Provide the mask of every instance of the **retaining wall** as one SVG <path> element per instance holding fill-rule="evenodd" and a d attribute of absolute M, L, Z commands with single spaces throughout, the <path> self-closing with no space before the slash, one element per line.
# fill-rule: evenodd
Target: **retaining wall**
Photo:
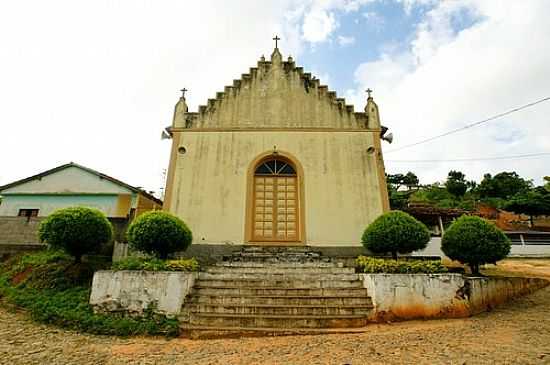
<path fill-rule="evenodd" d="M 140 315 L 149 308 L 156 313 L 162 314 L 172 317 L 179 313 L 186 296 L 194 285 L 198 273 L 174 272 L 124 271 L 116 271 L 105 270 L 94 273 L 90 302 L 96 312 L 123 312 L 131 314 Z"/>
<path fill-rule="evenodd" d="M 505 277 L 464 277 L 460 274 L 362 274 L 364 285 L 372 299 L 374 308 L 369 318 L 374 321 L 399 320 L 422 318 L 434 318 L 465 317 L 491 309 L 498 305 L 546 286 L 550 284 L 547 280 L 535 278 Z"/>

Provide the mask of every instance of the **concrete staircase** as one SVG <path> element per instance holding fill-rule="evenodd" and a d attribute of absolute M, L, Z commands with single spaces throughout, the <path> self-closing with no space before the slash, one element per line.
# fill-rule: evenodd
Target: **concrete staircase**
<path fill-rule="evenodd" d="M 192 291 L 185 304 L 179 317 L 184 336 L 195 338 L 204 338 L 226 336 L 330 333 L 352 331 L 367 324 L 367 317 L 372 307 L 372 303 L 359 277 L 352 268 L 347 268 L 313 251 L 307 247 L 266 247 L 249 246 L 200 273 Z"/>

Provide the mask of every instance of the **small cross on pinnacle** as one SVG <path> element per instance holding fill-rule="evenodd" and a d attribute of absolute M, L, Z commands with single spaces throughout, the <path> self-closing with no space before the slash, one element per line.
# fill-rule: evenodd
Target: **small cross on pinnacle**
<path fill-rule="evenodd" d="M 188 91 L 186 88 L 184 88 L 180 90 L 182 93 L 182 97 L 185 97 L 185 92 Z"/>
<path fill-rule="evenodd" d="M 282 39 L 277 36 L 279 35 L 276 35 L 273 39 L 275 42 L 275 47 L 277 50 L 278 46 L 278 40 Z"/>
<path fill-rule="evenodd" d="M 371 94 L 373 91 L 372 89 L 368 88 L 367 90 L 366 88 L 367 95 L 368 93 L 368 98 L 371 98 L 372 97 Z"/>

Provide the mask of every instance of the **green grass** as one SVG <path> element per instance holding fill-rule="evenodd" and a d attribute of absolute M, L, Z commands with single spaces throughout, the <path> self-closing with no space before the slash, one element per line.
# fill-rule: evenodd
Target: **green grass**
<path fill-rule="evenodd" d="M 57 251 L 44 251 L 38 253 L 28 254 L 12 258 L 0 266 L 0 300 L 15 307 L 25 309 L 35 321 L 42 323 L 53 324 L 61 327 L 94 334 L 127 336 L 134 335 L 156 335 L 177 336 L 179 329 L 178 321 L 154 314 L 150 309 L 143 317 L 133 318 L 117 315 L 94 314 L 89 302 L 91 278 L 94 270 L 87 263 L 75 264 L 71 258 Z"/>

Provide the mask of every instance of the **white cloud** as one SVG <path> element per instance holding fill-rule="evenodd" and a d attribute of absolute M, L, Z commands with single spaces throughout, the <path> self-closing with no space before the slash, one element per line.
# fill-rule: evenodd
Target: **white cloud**
<path fill-rule="evenodd" d="M 338 36 L 338 44 L 343 47 L 345 46 L 352 45 L 355 43 L 355 37 L 351 36 L 340 36 L 342 35 Z"/>
<path fill-rule="evenodd" d="M 317 43 L 326 41 L 331 33 L 338 27 L 334 14 L 322 8 L 313 8 L 311 11 L 304 15 L 304 20 L 302 28 L 304 39 L 311 43 Z"/>
<path fill-rule="evenodd" d="M 362 90 L 368 86 L 375 90 L 374 96 L 379 105 L 383 124 L 391 128 L 396 137 L 393 145 L 384 147 L 386 151 L 465 125 L 549 95 L 548 82 L 550 78 L 550 44 L 547 40 L 550 28 L 545 15 L 550 12 L 550 3 L 542 1 L 507 3 L 488 1 L 456 1 L 441 3 L 428 13 L 419 26 L 410 48 L 407 52 L 382 54 L 378 60 L 360 65 L 355 73 L 358 84 L 357 90 L 347 94 L 357 101 L 365 99 Z M 505 160 L 469 163 L 411 164 L 396 163 L 390 160 L 443 159 L 518 155 L 533 152 L 550 151 L 550 102 L 529 109 L 463 132 L 412 148 L 385 155 L 388 172 L 413 170 L 420 174 L 422 182 L 443 180 L 450 169 L 462 169 L 471 179 L 481 179 L 483 172 L 516 171 L 540 184 L 542 175 L 548 175 L 549 159 Z M 475 16 L 481 17 L 479 22 L 457 34 L 452 30 L 452 19 L 466 8 Z"/>
<path fill-rule="evenodd" d="M 161 172 L 168 164 L 170 142 L 160 140 L 160 130 L 171 123 L 173 108 L 182 87 L 188 87 L 188 105 L 192 111 L 253 66 L 263 52 L 268 57 L 273 48 L 272 36 L 277 33 L 281 36 L 280 47 L 283 53 L 298 56 L 302 42 L 296 24 L 286 17 L 291 5 L 290 1 L 259 2 L 255 0 L 241 1 L 237 4 L 214 1 L 189 2 L 171 1 L 150 3 L 144 2 L 103 0 L 91 2 L 57 1 L 12 2 L 0 4 L 0 101 L 0 185 L 22 178 L 70 161 L 74 161 L 106 173 L 129 183 L 158 191 L 161 186 Z"/>

